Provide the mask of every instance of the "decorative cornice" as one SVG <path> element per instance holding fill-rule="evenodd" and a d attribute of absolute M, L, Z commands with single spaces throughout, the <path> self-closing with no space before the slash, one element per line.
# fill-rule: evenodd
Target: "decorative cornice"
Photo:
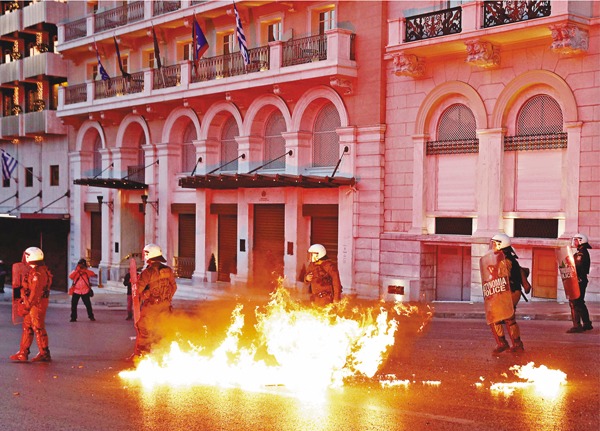
<path fill-rule="evenodd" d="M 425 68 L 425 63 L 416 56 L 411 54 L 398 53 L 393 55 L 394 73 L 397 76 L 408 76 L 416 78 L 420 77 L 424 74 Z"/>
<path fill-rule="evenodd" d="M 489 42 L 478 40 L 470 40 L 465 42 L 467 54 L 466 62 L 471 65 L 484 68 L 490 68 L 497 67 L 500 63 L 500 56 L 499 49 Z"/>
<path fill-rule="evenodd" d="M 587 52 L 589 45 L 589 35 L 587 31 L 582 29 L 575 25 L 567 23 L 550 25 L 553 42 L 551 46 L 551 49 L 559 54 L 569 56 Z"/>

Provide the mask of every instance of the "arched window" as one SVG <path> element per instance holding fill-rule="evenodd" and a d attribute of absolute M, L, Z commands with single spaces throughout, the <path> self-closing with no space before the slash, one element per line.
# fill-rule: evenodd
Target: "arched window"
<path fill-rule="evenodd" d="M 313 167 L 322 167 L 335 166 L 339 156 L 339 138 L 335 130 L 341 126 L 340 117 L 334 105 L 329 102 L 321 109 L 316 118 L 313 133 Z"/>
<path fill-rule="evenodd" d="M 194 169 L 196 162 L 196 150 L 194 145 L 192 141 L 196 140 L 196 132 L 194 124 L 191 121 L 186 128 L 183 135 L 182 148 L 182 172 L 190 172 Z"/>
<path fill-rule="evenodd" d="M 285 140 L 281 133 L 286 131 L 286 125 L 283 116 L 280 111 L 276 111 L 270 115 L 266 123 L 265 130 L 265 162 L 269 161 L 281 156 L 285 153 Z M 285 157 L 283 157 L 264 167 L 267 169 L 285 169 Z"/>
<path fill-rule="evenodd" d="M 94 175 L 98 175 L 102 170 L 102 156 L 100 151 L 102 148 L 102 144 L 101 140 L 100 135 L 97 135 L 94 143 L 93 150 L 93 167 Z"/>
<path fill-rule="evenodd" d="M 230 117 L 225 123 L 222 130 L 221 141 L 221 164 L 226 163 L 238 158 L 238 145 L 235 139 L 239 134 L 237 124 L 234 118 Z M 238 167 L 238 161 L 236 160 L 224 167 L 222 171 L 237 171 Z"/>
<path fill-rule="evenodd" d="M 446 109 L 442 114 L 439 121 L 437 134 L 440 141 L 455 140 L 463 140 L 476 139 L 476 123 L 475 118 L 471 110 L 465 104 L 453 104 Z"/>
<path fill-rule="evenodd" d="M 551 97 L 547 95 L 536 95 L 525 102 L 518 115 L 517 122 L 517 136 L 545 135 L 561 133 L 563 128 L 563 118 L 562 111 L 558 103 Z"/>

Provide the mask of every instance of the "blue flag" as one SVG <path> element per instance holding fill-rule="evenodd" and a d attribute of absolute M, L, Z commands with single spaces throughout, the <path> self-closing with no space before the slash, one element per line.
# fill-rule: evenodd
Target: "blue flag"
<path fill-rule="evenodd" d="M 209 45 L 203 32 L 200 26 L 195 17 L 194 16 L 193 23 L 193 30 L 194 52 L 194 61 L 197 62 L 208 49 Z"/>
<path fill-rule="evenodd" d="M 243 57 L 245 65 L 250 65 L 250 60 L 246 40 L 242 26 L 241 20 L 234 1 L 234 9 L 236 20 L 236 29 L 237 37 L 241 53 Z"/>
<path fill-rule="evenodd" d="M 94 47 L 97 55 L 98 67 L 98 71 L 103 81 L 104 80 L 110 80 L 110 78 L 104 67 L 103 67 L 97 47 L 96 43 L 94 41 Z"/>
<path fill-rule="evenodd" d="M 2 148 L 1 153 L 2 175 L 4 180 L 9 180 L 18 163 L 18 162 L 13 156 L 8 153 Z"/>

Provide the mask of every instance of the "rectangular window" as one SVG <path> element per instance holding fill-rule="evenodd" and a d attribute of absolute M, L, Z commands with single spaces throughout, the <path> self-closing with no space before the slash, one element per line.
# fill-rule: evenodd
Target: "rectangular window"
<path fill-rule="evenodd" d="M 193 61 L 193 51 L 192 44 L 193 43 L 190 42 L 183 44 L 182 49 L 183 49 L 182 58 L 185 60 Z"/>
<path fill-rule="evenodd" d="M 232 32 L 233 33 L 228 33 L 223 35 L 222 40 L 222 45 L 223 55 L 231 54 L 233 52 L 234 42 L 234 33 Z"/>
<path fill-rule="evenodd" d="M 268 24 L 267 29 L 267 41 L 269 42 L 282 40 L 282 25 L 281 21 L 279 21 Z"/>
<path fill-rule="evenodd" d="M 147 67 L 150 68 L 156 68 L 156 61 L 155 54 L 153 50 L 149 51 L 148 52 L 148 56 Z"/>
<path fill-rule="evenodd" d="M 335 28 L 336 24 L 336 18 L 335 9 L 330 9 L 332 10 L 323 11 L 319 13 L 319 34 L 323 34 L 327 31 Z"/>
<path fill-rule="evenodd" d="M 2 187 L 6 187 L 4 188 L 10 187 L 10 179 L 4 179 L 3 177 L 2 186 Z"/>
<path fill-rule="evenodd" d="M 33 185 L 33 168 L 31 167 L 26 167 L 25 170 L 25 187 L 32 187 Z"/>
<path fill-rule="evenodd" d="M 50 186 L 59 186 L 59 166 L 57 165 L 51 165 L 50 168 Z"/>
<path fill-rule="evenodd" d="M 128 66 L 128 62 L 129 58 L 128 55 L 121 55 L 121 59 L 124 72 L 128 73 L 129 71 Z"/>
<path fill-rule="evenodd" d="M 439 234 L 472 235 L 472 218 L 464 218 L 442 217 L 437 217 L 435 220 L 435 233 Z"/>
<path fill-rule="evenodd" d="M 514 219 L 514 237 L 552 238 L 553 239 L 558 238 L 558 219 Z"/>

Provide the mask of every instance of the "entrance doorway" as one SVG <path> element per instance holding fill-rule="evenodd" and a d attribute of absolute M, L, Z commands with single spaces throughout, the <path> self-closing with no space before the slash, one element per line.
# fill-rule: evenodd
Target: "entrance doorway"
<path fill-rule="evenodd" d="M 437 246 L 436 287 L 436 300 L 441 301 L 470 301 L 470 263 L 471 259 L 470 252 L 470 248 L 455 246 Z"/>
<path fill-rule="evenodd" d="M 253 283 L 255 287 L 265 288 L 271 290 L 276 288 L 278 278 L 283 276 L 284 263 L 285 215 L 285 206 L 282 204 L 258 204 L 254 206 L 254 222 L 252 256 L 253 254 Z"/>
<path fill-rule="evenodd" d="M 555 250 L 547 248 L 533 248 L 533 254 L 532 283 L 532 297 L 540 298 L 555 299 L 557 298 L 557 278 L 558 271 Z"/>

